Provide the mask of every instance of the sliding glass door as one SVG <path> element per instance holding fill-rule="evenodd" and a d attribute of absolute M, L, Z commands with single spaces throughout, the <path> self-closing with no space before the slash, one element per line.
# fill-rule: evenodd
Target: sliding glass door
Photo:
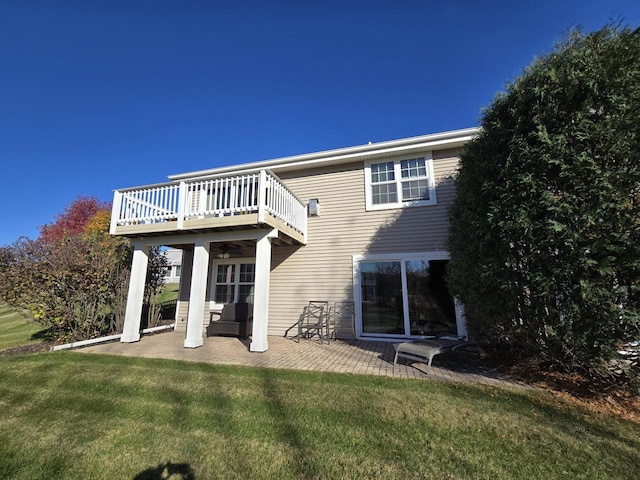
<path fill-rule="evenodd" d="M 360 264 L 363 320 L 363 332 L 378 334 L 402 334 L 404 330 L 404 323 L 402 289 L 401 262 L 364 262 Z"/>
<path fill-rule="evenodd" d="M 445 282 L 446 260 L 431 260 L 405 261 L 406 270 L 408 310 L 408 321 L 411 335 L 424 335 L 457 334 L 455 303 L 448 290 Z"/>
<path fill-rule="evenodd" d="M 403 258 L 396 260 L 361 260 L 358 265 L 360 294 L 361 328 L 362 335 L 385 336 L 427 336 L 443 334 L 458 334 L 455 304 L 447 289 L 445 281 L 446 260 L 432 260 L 416 258 Z"/>

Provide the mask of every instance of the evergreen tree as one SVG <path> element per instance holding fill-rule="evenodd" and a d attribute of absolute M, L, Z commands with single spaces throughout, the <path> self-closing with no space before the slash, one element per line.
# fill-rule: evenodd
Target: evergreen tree
<path fill-rule="evenodd" d="M 588 35 L 575 30 L 550 53 L 535 60 L 483 113 L 481 134 L 466 146 L 456 181 L 458 194 L 451 211 L 449 286 L 465 305 L 469 328 L 474 336 L 509 345 L 520 353 L 543 359 L 546 366 L 592 374 L 613 357 L 622 342 L 640 339 L 640 31 L 611 25 Z"/>

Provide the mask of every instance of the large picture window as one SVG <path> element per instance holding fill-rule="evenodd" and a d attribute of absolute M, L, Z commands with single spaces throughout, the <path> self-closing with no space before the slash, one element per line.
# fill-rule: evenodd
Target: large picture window
<path fill-rule="evenodd" d="M 369 162 L 365 166 L 366 206 L 367 210 L 374 210 L 412 206 L 432 205 L 436 203 L 435 192 L 435 186 L 433 182 L 433 171 L 432 158 L 430 154 L 423 157 L 383 162 Z"/>

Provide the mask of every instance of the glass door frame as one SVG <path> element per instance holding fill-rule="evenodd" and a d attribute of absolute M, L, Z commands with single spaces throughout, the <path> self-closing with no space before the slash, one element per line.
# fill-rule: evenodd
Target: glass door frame
<path fill-rule="evenodd" d="M 409 307 L 405 261 L 420 261 L 449 260 L 449 253 L 445 251 L 433 251 L 431 252 L 421 252 L 401 253 L 352 255 L 353 267 L 353 296 L 355 305 L 356 323 L 356 338 L 381 340 L 388 339 L 394 340 L 401 339 L 413 339 L 426 338 L 422 336 L 402 334 L 363 333 L 362 295 L 361 284 L 361 273 L 360 264 L 368 262 L 401 262 L 401 275 L 405 332 L 410 331 Z M 454 297 L 457 336 L 467 338 L 467 331 L 463 305 Z"/>
<path fill-rule="evenodd" d="M 234 294 L 233 292 L 234 301 L 238 299 L 239 293 L 239 288 L 241 283 L 238 278 L 240 271 L 239 264 L 253 264 L 255 269 L 256 257 L 237 257 L 235 258 L 224 259 L 212 258 L 211 257 L 209 273 L 210 271 L 209 284 L 209 310 L 218 312 L 222 310 L 224 304 L 215 303 L 215 294 L 217 283 L 217 271 L 218 265 L 236 265 L 235 273 L 236 277 L 234 280 Z M 255 278 L 254 280 L 254 288 L 255 286 Z"/>

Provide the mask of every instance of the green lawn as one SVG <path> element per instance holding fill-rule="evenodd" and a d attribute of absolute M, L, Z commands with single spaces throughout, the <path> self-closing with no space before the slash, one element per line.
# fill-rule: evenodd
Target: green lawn
<path fill-rule="evenodd" d="M 458 479 L 594 479 L 637 478 L 640 474 L 640 425 L 598 416 L 567 406 L 544 392 L 490 388 L 377 377 L 256 369 L 64 352 L 0 358 L 0 478 L 25 479 L 159 479 L 163 469 L 178 474 L 170 478 L 213 479 L 328 479 L 349 478 L 412 479 L 417 478 Z"/>
<path fill-rule="evenodd" d="M 159 304 L 166 302 L 173 301 L 177 300 L 178 296 L 178 291 L 179 285 L 178 283 L 166 284 L 162 287 L 162 290 L 155 301 Z"/>
<path fill-rule="evenodd" d="M 172 321 L 175 319 L 178 294 L 179 284 L 175 283 L 176 284 L 165 284 L 162 288 L 162 290 L 157 297 L 156 302 L 157 304 L 162 306 L 161 319 L 167 321 Z"/>
<path fill-rule="evenodd" d="M 40 342 L 41 339 L 33 338 L 33 335 L 41 331 L 42 327 L 28 320 L 14 309 L 0 302 L 0 351 L 19 346 Z"/>

